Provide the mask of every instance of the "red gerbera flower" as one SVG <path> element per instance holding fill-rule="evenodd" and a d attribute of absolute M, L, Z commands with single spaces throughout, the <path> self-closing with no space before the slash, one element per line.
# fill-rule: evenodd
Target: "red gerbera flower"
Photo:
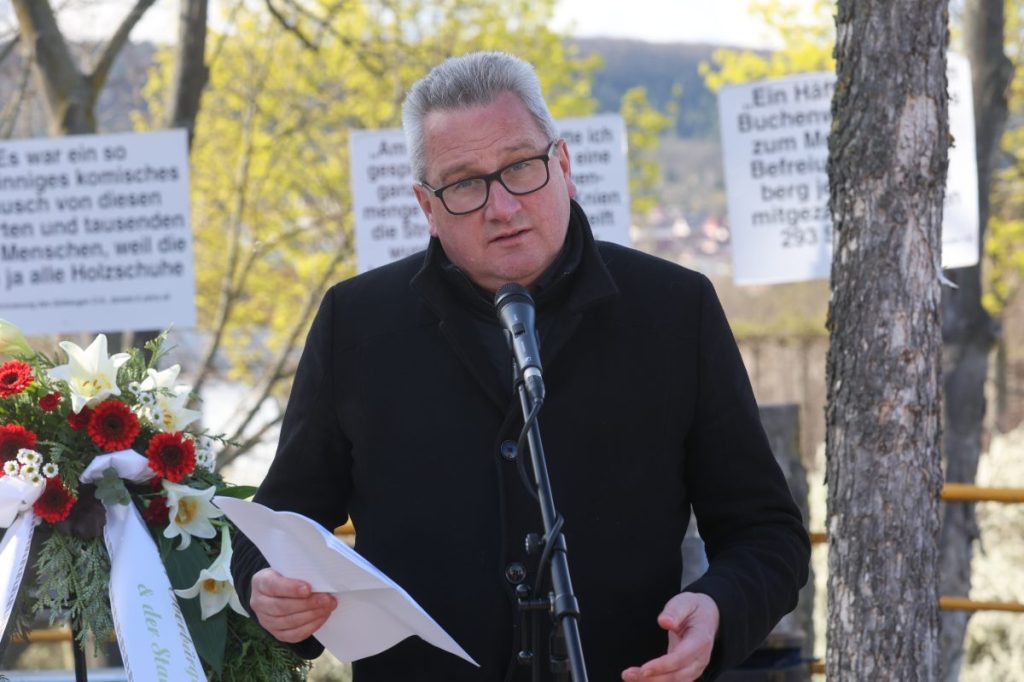
<path fill-rule="evenodd" d="M 106 453 L 129 448 L 139 433 L 140 427 L 138 419 L 127 405 L 117 400 L 105 400 L 94 409 L 88 425 L 88 432 L 93 441 Z"/>
<path fill-rule="evenodd" d="M 39 400 L 39 407 L 45 412 L 52 412 L 56 410 L 62 398 L 60 391 L 55 391 L 43 396 Z"/>
<path fill-rule="evenodd" d="M 0 467 L 7 461 L 14 459 L 17 455 L 19 449 L 25 448 L 30 449 L 34 448 L 38 436 L 33 432 L 18 424 L 7 424 L 5 425 L 0 425 Z"/>
<path fill-rule="evenodd" d="M 21 392 L 33 381 L 32 370 L 31 366 L 23 361 L 12 360 L 0 365 L 0 397 L 8 397 Z"/>
<path fill-rule="evenodd" d="M 82 410 L 78 414 L 70 410 L 67 416 L 67 420 L 70 426 L 75 430 L 81 430 L 87 428 L 91 419 L 93 413 L 93 409 L 88 407 L 83 406 Z"/>
<path fill-rule="evenodd" d="M 154 525 L 158 525 L 166 523 L 169 517 L 169 509 L 167 505 L 167 498 L 161 495 L 149 499 L 148 505 L 141 515 L 148 524 Z"/>
<path fill-rule="evenodd" d="M 76 500 L 63 484 L 59 476 L 47 479 L 45 489 L 33 506 L 33 511 L 37 516 L 50 523 L 56 523 L 67 518 Z"/>
<path fill-rule="evenodd" d="M 194 470 L 195 464 L 195 452 L 193 443 L 180 432 L 173 433 L 159 433 L 153 436 L 146 452 L 150 468 L 159 475 L 175 483 L 179 482 Z"/>

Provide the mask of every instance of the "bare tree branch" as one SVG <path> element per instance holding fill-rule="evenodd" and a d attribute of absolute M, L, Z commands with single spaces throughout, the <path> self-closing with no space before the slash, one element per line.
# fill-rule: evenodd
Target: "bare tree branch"
<path fill-rule="evenodd" d="M 20 33 L 16 33 L 0 50 L 0 63 L 2 63 L 13 51 L 20 41 L 21 35 Z"/>
<path fill-rule="evenodd" d="M 95 97 L 103 87 L 113 62 L 126 43 L 132 30 L 148 9 L 157 0 L 137 0 L 136 4 L 124 19 L 113 35 L 104 47 L 102 53 L 93 70 L 87 77 Z"/>
<path fill-rule="evenodd" d="M 282 409 L 277 416 L 263 424 L 257 431 L 245 441 L 239 444 L 237 447 L 227 448 L 217 455 L 217 459 L 216 468 L 218 471 L 249 451 L 261 442 L 268 431 L 277 426 L 283 420 L 284 412 Z"/>
<path fill-rule="evenodd" d="M 305 47 L 316 52 L 320 47 L 308 38 L 298 25 L 298 22 L 292 22 L 288 20 L 275 4 L 273 0 L 265 0 L 265 4 L 268 10 L 278 23 L 287 31 L 296 36 Z"/>
<path fill-rule="evenodd" d="M 287 340 L 282 346 L 273 369 L 268 373 L 254 407 L 236 428 L 230 440 L 237 440 L 256 416 L 259 407 L 271 394 L 274 388 L 288 372 L 285 367 L 291 360 L 292 352 L 297 345 L 300 337 L 320 302 L 323 289 L 334 275 L 338 266 L 347 256 L 347 249 L 338 248 L 316 284 L 311 287 L 302 311 L 297 317 Z"/>
<path fill-rule="evenodd" d="M 27 60 L 23 65 L 18 87 L 14 96 L 8 101 L 0 115 L 0 139 L 7 139 L 11 137 L 18 120 L 22 106 L 27 100 L 31 71 L 31 65 Z"/>
<path fill-rule="evenodd" d="M 236 17 L 238 13 L 244 6 L 246 0 L 236 0 L 235 4 L 232 5 L 230 10 L 226 13 L 227 17 L 225 23 L 227 27 L 223 32 L 217 34 L 216 41 L 210 52 L 210 56 L 208 60 L 208 67 L 212 68 L 225 44 L 230 35 L 230 27 L 234 26 Z"/>
<path fill-rule="evenodd" d="M 192 390 L 198 395 L 210 374 L 235 302 L 234 281 L 239 258 L 243 215 L 248 199 L 249 174 L 252 162 L 253 148 L 252 130 L 255 105 L 252 101 L 246 108 L 243 124 L 244 143 L 235 183 L 235 199 L 229 224 L 230 238 L 228 260 L 222 280 L 221 298 L 214 333 L 209 343 Z"/>

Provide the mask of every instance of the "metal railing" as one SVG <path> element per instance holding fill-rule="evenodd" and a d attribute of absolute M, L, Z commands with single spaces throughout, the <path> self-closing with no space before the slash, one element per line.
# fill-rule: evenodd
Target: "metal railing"
<path fill-rule="evenodd" d="M 1024 489 L 1014 488 L 981 487 L 972 484 L 956 483 L 945 483 L 940 498 L 947 502 L 979 502 L 1024 503 Z M 976 612 L 985 611 L 1024 613 L 1024 604 L 1017 602 L 988 601 L 974 600 L 964 596 L 939 596 L 939 609 Z M 823 531 L 809 531 L 812 544 L 823 544 L 827 542 L 827 533 Z M 824 675 L 826 671 L 825 662 L 816 660 L 809 663 L 811 673 Z"/>
<path fill-rule="evenodd" d="M 988 501 L 1006 503 L 1024 503 L 1024 489 L 1010 488 L 990 488 L 958 483 L 946 483 L 940 496 L 943 501 L 974 502 Z M 939 601 L 940 608 L 944 610 L 983 611 L 997 611 L 1019 613 L 1024 613 L 1024 604 L 1014 602 L 978 601 L 960 596 L 940 596 Z M 31 630 L 25 638 L 30 642 L 55 642 L 70 641 L 71 635 L 70 630 L 65 627 Z M 355 536 L 355 528 L 350 521 L 334 529 L 334 535 Z M 810 531 L 811 544 L 823 544 L 827 542 L 827 533 L 823 531 Z M 824 674 L 825 670 L 824 662 L 815 661 L 810 664 L 812 674 Z M 15 635 L 13 641 L 23 641 Z"/>

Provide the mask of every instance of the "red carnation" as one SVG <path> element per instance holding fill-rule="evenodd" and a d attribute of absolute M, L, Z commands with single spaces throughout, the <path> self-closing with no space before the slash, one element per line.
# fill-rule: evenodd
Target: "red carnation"
<path fill-rule="evenodd" d="M 25 448 L 30 449 L 34 448 L 37 438 L 36 434 L 20 425 L 16 424 L 7 424 L 5 425 L 0 425 L 0 466 L 7 461 L 16 458 L 19 449 Z"/>
<path fill-rule="evenodd" d="M 69 411 L 67 418 L 69 425 L 76 431 L 84 429 L 88 427 L 93 411 L 91 408 L 83 406 L 82 410 L 77 414 L 73 411 Z"/>
<path fill-rule="evenodd" d="M 62 398 L 60 391 L 55 391 L 43 396 L 39 400 L 39 405 L 42 410 L 48 413 L 56 410 Z"/>
<path fill-rule="evenodd" d="M 45 489 L 33 506 L 33 511 L 37 516 L 50 523 L 56 523 L 62 521 L 68 517 L 75 502 L 75 499 L 63 484 L 59 476 L 47 479 Z"/>
<path fill-rule="evenodd" d="M 0 365 L 0 398 L 5 398 L 20 393 L 33 382 L 32 370 L 31 366 L 23 361 L 12 360 Z"/>
<path fill-rule="evenodd" d="M 146 452 L 150 468 L 159 475 L 173 482 L 178 483 L 195 469 L 195 452 L 193 443 L 180 432 L 174 433 L 159 433 L 153 436 Z"/>
<path fill-rule="evenodd" d="M 88 425 L 88 432 L 93 441 L 105 452 L 110 452 L 127 449 L 131 446 L 139 432 L 140 428 L 138 419 L 127 405 L 117 400 L 106 400 L 94 409 Z"/>
<path fill-rule="evenodd" d="M 161 495 L 150 498 L 148 505 L 141 515 L 148 524 L 155 525 L 160 525 L 168 522 L 169 516 L 169 509 L 167 505 L 167 498 Z"/>

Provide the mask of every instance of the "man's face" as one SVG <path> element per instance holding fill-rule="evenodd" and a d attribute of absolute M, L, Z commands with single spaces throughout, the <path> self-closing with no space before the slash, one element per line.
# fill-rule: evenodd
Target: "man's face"
<path fill-rule="evenodd" d="M 449 259 L 482 288 L 493 292 L 506 283 L 515 282 L 529 288 L 554 260 L 564 243 L 568 224 L 570 198 L 575 195 L 566 145 L 561 141 L 548 163 L 550 179 L 540 190 L 526 195 L 512 195 L 497 181 L 492 182 L 486 204 L 478 210 L 464 215 L 452 215 L 432 192 L 418 185 L 413 189 L 427 218 L 431 234 L 439 239 Z M 463 178 L 490 173 L 523 159 L 544 154 L 551 142 L 542 132 L 518 96 L 504 92 L 489 104 L 452 111 L 436 111 L 429 114 L 424 123 L 427 184 L 438 189 Z"/>

